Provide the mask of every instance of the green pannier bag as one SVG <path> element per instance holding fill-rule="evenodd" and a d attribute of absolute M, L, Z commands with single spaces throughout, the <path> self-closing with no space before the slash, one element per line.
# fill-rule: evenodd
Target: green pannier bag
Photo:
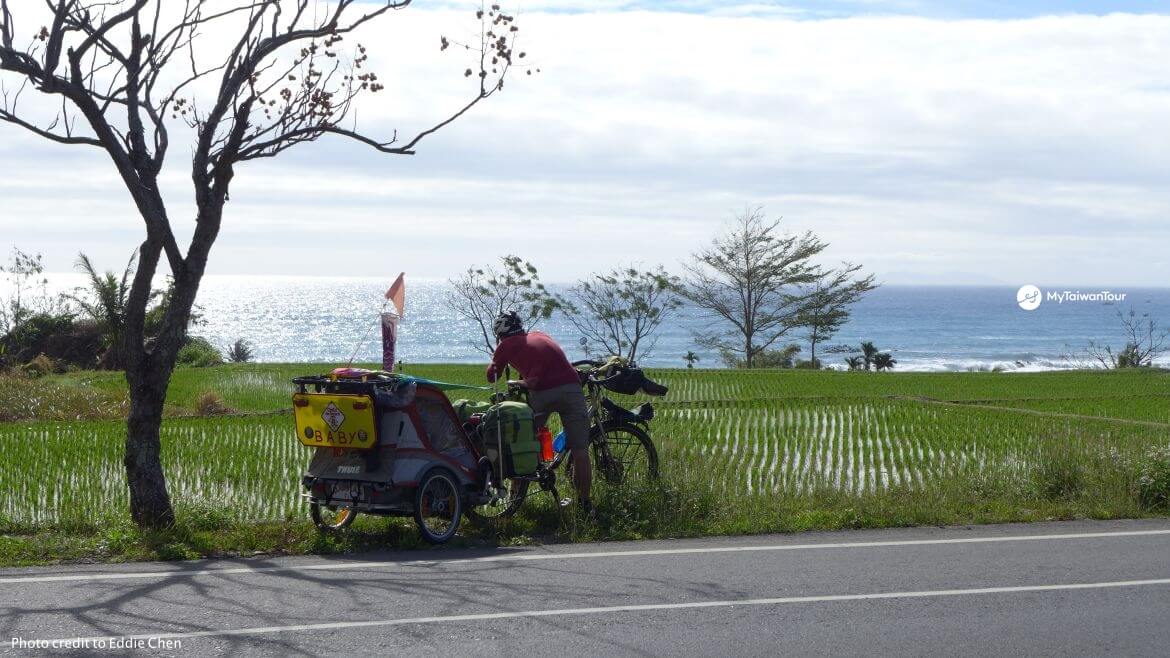
<path fill-rule="evenodd" d="M 461 424 L 466 423 L 473 414 L 478 413 L 486 413 L 491 406 L 490 402 L 482 401 L 473 401 L 466 399 L 460 399 L 453 402 L 452 405 Z"/>
<path fill-rule="evenodd" d="M 495 468 L 499 469 L 498 455 L 500 442 L 497 436 L 497 427 L 502 436 L 504 477 L 525 476 L 535 474 L 538 464 L 540 447 L 535 435 L 533 412 L 529 406 L 520 402 L 505 401 L 489 407 L 479 425 L 485 450 Z"/>

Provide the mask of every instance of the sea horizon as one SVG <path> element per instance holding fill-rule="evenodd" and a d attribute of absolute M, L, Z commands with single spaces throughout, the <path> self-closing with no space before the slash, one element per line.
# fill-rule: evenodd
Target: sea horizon
<path fill-rule="evenodd" d="M 1163 326 L 1170 321 L 1170 287 L 1052 285 L 1037 282 L 1043 291 L 1126 294 L 1125 302 L 1047 301 L 1031 312 L 1016 304 L 1016 286 L 991 285 L 885 284 L 854 305 L 851 320 L 830 340 L 818 346 L 818 356 L 826 367 L 843 368 L 845 355 L 825 352 L 830 345 L 856 345 L 868 339 L 897 359 L 896 371 L 958 371 L 1000 369 L 1007 371 L 1061 370 L 1088 365 L 1084 351 L 1090 342 L 1111 345 L 1115 351 L 1125 345 L 1117 311 L 1147 313 Z M 376 322 L 390 278 L 281 275 L 207 275 L 197 300 L 202 321 L 190 330 L 224 350 L 239 338 L 251 343 L 256 361 L 333 364 L 380 361 L 380 345 Z M 473 327 L 445 306 L 446 279 L 407 279 L 406 311 L 400 325 L 399 359 L 407 363 L 485 363 L 488 356 L 472 347 Z M 686 367 L 682 357 L 691 350 L 700 356 L 696 368 L 725 367 L 718 354 L 697 344 L 693 333 L 709 324 L 704 314 L 688 305 L 660 329 L 651 351 L 637 358 L 644 366 Z M 585 358 L 579 335 L 564 317 L 558 314 L 536 326 L 557 338 L 571 358 Z M 77 274 L 48 274 L 51 292 L 68 291 L 83 281 Z M 797 330 L 773 347 L 794 343 L 803 345 L 797 359 L 808 359 L 808 344 Z M 550 290 L 565 292 L 567 284 L 549 283 Z M 589 345 L 589 356 L 598 356 L 599 346 Z M 1157 364 L 1170 365 L 1165 356 Z"/>

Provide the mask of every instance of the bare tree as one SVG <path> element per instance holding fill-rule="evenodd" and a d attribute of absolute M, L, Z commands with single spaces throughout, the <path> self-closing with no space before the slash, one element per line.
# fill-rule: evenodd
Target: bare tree
<path fill-rule="evenodd" d="M 592 275 L 589 279 L 579 282 L 570 292 L 573 303 L 568 307 L 567 316 L 576 329 L 588 339 L 600 343 L 608 354 L 622 356 L 633 362 L 639 355 L 646 356 L 652 351 L 656 340 L 653 336 L 660 325 L 674 314 L 682 305 L 680 279 L 667 273 L 660 265 L 656 270 L 639 270 L 632 267 L 616 269 L 608 273 Z"/>
<path fill-rule="evenodd" d="M 1091 366 L 1111 369 L 1146 367 L 1152 366 L 1157 358 L 1167 350 L 1167 342 L 1170 338 L 1170 330 L 1159 328 L 1157 321 L 1148 314 L 1139 314 L 1133 308 L 1127 313 L 1117 311 L 1117 316 L 1122 323 L 1125 345 L 1121 350 L 1115 351 L 1109 345 L 1101 345 L 1091 341 L 1086 350 Z"/>
<path fill-rule="evenodd" d="M 159 431 L 167 388 L 211 250 L 219 232 L 232 181 L 243 162 L 277 156 L 293 147 L 329 135 L 349 139 L 386 154 L 411 155 L 422 141 L 501 89 L 511 67 L 517 27 L 497 6 L 479 12 L 480 30 L 476 44 L 458 44 L 444 38 L 435 46 L 468 52 L 473 64 L 462 73 L 473 80 L 467 100 L 446 117 L 406 138 L 377 139 L 360 132 L 351 120 L 355 100 L 384 89 L 377 75 L 368 69 L 369 56 L 363 44 L 344 45 L 357 29 L 410 4 L 410 0 L 374 4 L 343 0 L 46 0 L 41 18 L 22 11 L 18 25 L 7 0 L 0 0 L 0 71 L 18 82 L 0 89 L 0 119 L 59 144 L 98 148 L 109 158 L 146 226 L 123 327 L 125 369 L 131 399 L 125 455 L 131 515 L 142 526 L 171 524 L 173 512 L 160 461 Z M 185 249 L 174 232 L 159 178 L 171 146 L 173 129 L 189 128 L 196 226 Z M 164 258 L 175 283 L 159 333 L 148 348 L 144 340 L 145 317 L 153 279 Z M 21 106 L 22 94 L 31 89 L 48 98 L 59 109 L 42 122 Z M 207 35 L 232 38 L 224 49 Z M 26 43 L 18 41 L 18 33 L 35 35 Z"/>
<path fill-rule="evenodd" d="M 702 333 L 695 336 L 700 343 L 732 358 L 742 355 L 742 361 L 747 369 L 753 367 L 756 357 L 799 324 L 807 297 L 800 287 L 812 284 L 825 273 L 810 260 L 828 246 L 809 231 L 801 235 L 780 234 L 780 220 L 767 221 L 761 207 L 746 210 L 734 219 L 723 234 L 715 238 L 711 246 L 694 255 L 695 263 L 685 266 L 689 274 L 685 292 L 687 297 L 714 319 L 730 325 L 721 331 Z"/>
<path fill-rule="evenodd" d="M 865 294 L 877 287 L 873 275 L 858 278 L 854 278 L 862 266 L 843 262 L 842 267 L 824 273 L 804 290 L 806 301 L 798 324 L 805 329 L 805 336 L 810 345 L 810 365 L 814 368 L 819 368 L 816 353 L 817 345 L 830 339 L 850 319 L 850 307 Z"/>
<path fill-rule="evenodd" d="M 30 254 L 14 247 L 8 264 L 0 266 L 0 279 L 4 284 L 0 299 L 0 338 L 16 332 L 32 317 L 41 313 L 50 313 L 58 309 L 48 291 L 48 281 L 44 274 L 43 258 L 40 253 Z"/>
<path fill-rule="evenodd" d="M 526 330 L 535 326 L 540 320 L 550 318 L 553 312 L 562 306 L 562 302 L 541 283 L 536 266 L 514 255 L 500 257 L 500 266 L 473 267 L 449 281 L 451 288 L 445 299 L 447 306 L 459 316 L 473 323 L 481 337 L 470 343 L 475 349 L 491 356 L 497 343 L 492 327 L 495 318 L 504 312 L 516 311 L 522 319 Z"/>

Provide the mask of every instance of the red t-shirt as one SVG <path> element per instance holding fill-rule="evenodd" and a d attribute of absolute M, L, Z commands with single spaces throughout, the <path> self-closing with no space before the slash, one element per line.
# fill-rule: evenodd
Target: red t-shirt
<path fill-rule="evenodd" d="M 498 374 L 504 370 L 505 366 L 510 365 L 521 373 L 530 390 L 546 390 L 568 384 L 580 384 L 578 372 L 571 364 L 560 346 L 547 334 L 537 331 L 507 337 L 499 342 L 486 373 L 489 382 L 494 382 Z"/>

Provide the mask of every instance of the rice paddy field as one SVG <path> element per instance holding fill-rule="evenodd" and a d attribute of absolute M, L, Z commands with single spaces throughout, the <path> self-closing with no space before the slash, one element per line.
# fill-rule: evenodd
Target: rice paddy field
<path fill-rule="evenodd" d="M 877 373 L 686 370 L 651 371 L 671 392 L 655 402 L 658 416 L 649 424 L 662 461 L 664 486 L 652 508 L 621 507 L 630 513 L 660 517 L 664 509 L 685 518 L 674 524 L 648 518 L 633 524 L 641 535 L 756 532 L 819 527 L 1023 520 L 1040 518 L 1137 516 L 1165 512 L 1140 504 L 1140 468 L 1156 448 L 1170 446 L 1170 373 L 1164 371 L 1017 373 Z M 236 521 L 282 521 L 306 518 L 298 484 L 311 452 L 296 441 L 290 409 L 291 377 L 326 370 L 327 366 L 251 364 L 178 371 L 173 380 L 163 432 L 164 465 L 172 494 L 180 506 L 219 509 Z M 87 525 L 127 515 L 122 462 L 124 384 L 118 373 L 75 373 L 38 384 L 38 401 L 22 417 L 18 401 L 7 401 L 10 421 L 0 423 L 0 521 L 23 525 Z M 482 369 L 476 366 L 408 366 L 409 373 L 449 382 L 482 384 Z M 198 398 L 214 391 L 234 413 L 212 417 L 195 417 Z M 532 524 L 547 514 L 551 504 L 541 501 L 529 507 Z M 82 400 L 80 406 L 53 407 L 44 397 Z M 452 391 L 451 397 L 487 398 L 487 390 Z M 616 395 L 612 398 L 632 406 L 645 400 Z"/>

